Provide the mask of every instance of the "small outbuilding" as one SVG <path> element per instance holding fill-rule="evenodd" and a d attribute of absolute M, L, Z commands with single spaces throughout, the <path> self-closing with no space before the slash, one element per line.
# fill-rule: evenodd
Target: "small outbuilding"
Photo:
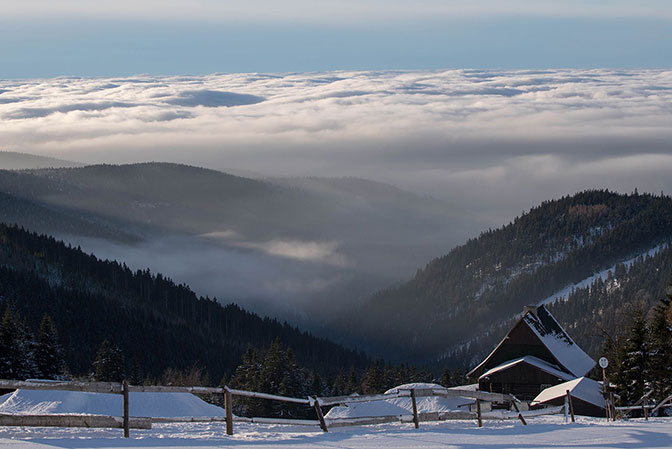
<path fill-rule="evenodd" d="M 568 390 L 572 400 L 572 404 L 575 414 L 580 415 L 600 417 L 605 417 L 605 400 L 602 393 L 602 385 L 598 382 L 585 377 L 582 377 L 547 388 L 534 398 L 531 404 L 532 407 L 544 405 L 551 406 L 559 406 L 564 404 L 565 398 Z"/>

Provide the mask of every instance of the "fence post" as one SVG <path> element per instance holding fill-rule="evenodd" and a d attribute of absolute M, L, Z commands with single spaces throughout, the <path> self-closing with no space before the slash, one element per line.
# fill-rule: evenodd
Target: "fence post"
<path fill-rule="evenodd" d="M 518 414 L 518 416 L 523 425 L 527 425 L 527 424 L 518 407 L 516 401 L 515 397 L 512 403 L 515 409 Z"/>
<path fill-rule="evenodd" d="M 419 424 L 417 408 L 415 392 L 415 390 L 411 388 L 410 392 L 413 414 L 413 420 L 415 428 L 417 429 L 419 428 Z"/>
<path fill-rule="evenodd" d="M 574 423 L 575 422 L 575 418 L 573 406 L 572 398 L 569 390 L 566 390 L 566 401 L 568 404 L 571 418 L 571 422 Z"/>
<path fill-rule="evenodd" d="M 568 412 L 569 407 L 568 403 L 568 399 L 567 395 L 565 395 L 564 400 L 564 406 L 563 411 L 565 423 L 569 422 L 568 421 L 568 417 L 569 411 Z"/>
<path fill-rule="evenodd" d="M 609 399 L 610 397 L 611 409 L 612 421 L 616 422 L 616 414 L 614 397 L 614 393 L 612 392 L 610 392 Z"/>
<path fill-rule="evenodd" d="M 476 399 L 476 406 L 477 414 L 478 426 L 479 428 L 482 427 L 482 421 L 481 408 L 480 399 Z"/>
<path fill-rule="evenodd" d="M 318 419 L 320 423 L 320 427 L 323 431 L 324 432 L 328 432 L 328 429 L 320 406 L 319 401 L 317 397 L 314 397 L 314 406 Z"/>
<path fill-rule="evenodd" d="M 224 387 L 225 403 L 226 427 L 226 435 L 233 435 L 233 424 L 232 399 L 232 395 L 230 391 L 227 387 Z"/>
<path fill-rule="evenodd" d="M 123 419 L 124 437 L 127 438 L 131 435 L 129 430 L 130 426 L 129 407 L 129 392 L 128 383 L 125 378 L 122 383 L 123 405 Z"/>
<path fill-rule="evenodd" d="M 645 397 L 643 403 L 643 414 L 646 421 L 648 421 L 648 408 L 647 410 L 648 404 L 648 399 L 649 398 Z"/>

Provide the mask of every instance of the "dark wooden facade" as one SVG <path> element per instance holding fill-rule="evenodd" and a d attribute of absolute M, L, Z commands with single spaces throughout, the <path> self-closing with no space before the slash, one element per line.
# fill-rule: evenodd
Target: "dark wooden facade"
<path fill-rule="evenodd" d="M 479 386 L 479 390 L 500 393 L 511 394 L 521 400 L 530 401 L 536 397 L 543 389 L 566 381 L 566 378 L 561 378 L 556 375 L 547 372 L 535 366 L 524 362 L 520 362 L 503 370 L 482 377 L 478 380 Z"/>
<path fill-rule="evenodd" d="M 520 320 L 511 330 L 486 362 L 469 373 L 469 377 L 476 381 L 481 374 L 508 361 L 527 356 L 532 356 L 558 366 L 558 362 L 553 355 L 532 330 L 528 326 L 523 320 Z"/>

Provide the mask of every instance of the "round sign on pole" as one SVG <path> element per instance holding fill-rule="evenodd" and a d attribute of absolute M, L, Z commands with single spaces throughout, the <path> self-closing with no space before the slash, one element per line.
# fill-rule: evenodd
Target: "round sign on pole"
<path fill-rule="evenodd" d="M 605 357 L 601 357 L 599 360 L 599 364 L 601 368 L 606 369 L 608 366 L 608 359 Z"/>

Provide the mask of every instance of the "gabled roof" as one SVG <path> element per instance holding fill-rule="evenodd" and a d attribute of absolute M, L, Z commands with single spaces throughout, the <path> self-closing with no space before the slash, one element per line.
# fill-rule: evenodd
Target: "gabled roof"
<path fill-rule="evenodd" d="M 523 319 L 537 335 L 561 365 L 576 377 L 585 376 L 597 363 L 581 349 L 571 338 L 544 306 L 540 306 L 537 310 L 536 314 L 529 312 L 524 315 Z"/>
<path fill-rule="evenodd" d="M 525 356 L 517 359 L 511 360 L 489 370 L 480 376 L 479 380 L 485 377 L 508 369 L 519 364 L 524 363 L 533 366 L 558 378 L 566 381 L 569 380 L 574 379 L 574 376 L 564 371 L 561 371 L 558 367 L 536 357 L 532 356 Z"/>
<path fill-rule="evenodd" d="M 533 401 L 533 403 L 542 403 L 565 396 L 568 389 L 571 396 L 582 400 L 598 407 L 605 408 L 605 402 L 602 393 L 602 388 L 601 384 L 591 379 L 585 377 L 582 377 L 554 386 L 544 389 Z"/>
<path fill-rule="evenodd" d="M 526 310 L 524 314 L 488 356 L 468 374 L 469 377 L 485 366 L 488 362 L 507 340 L 512 330 L 521 323 L 525 325 L 533 332 L 555 360 L 560 368 L 577 377 L 583 376 L 595 366 L 596 362 L 589 356 L 576 344 L 545 307 L 541 305 L 533 310 Z"/>

